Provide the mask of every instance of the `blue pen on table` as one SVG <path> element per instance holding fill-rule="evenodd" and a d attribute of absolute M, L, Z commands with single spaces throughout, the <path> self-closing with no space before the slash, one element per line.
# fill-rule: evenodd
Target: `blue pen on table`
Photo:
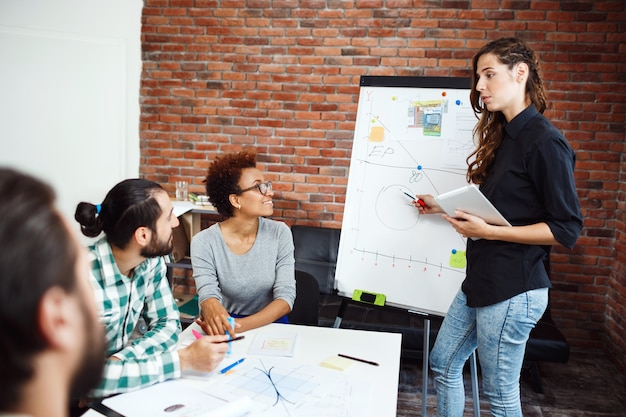
<path fill-rule="evenodd" d="M 241 363 L 246 359 L 244 358 L 241 359 L 227 366 L 219 371 L 220 374 L 223 374 L 227 372 L 236 366 Z"/>

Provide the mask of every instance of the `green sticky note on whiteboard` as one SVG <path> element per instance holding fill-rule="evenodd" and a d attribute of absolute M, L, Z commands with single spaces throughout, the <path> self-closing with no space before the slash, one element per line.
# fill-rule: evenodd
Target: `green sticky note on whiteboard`
<path fill-rule="evenodd" d="M 466 253 L 465 251 L 461 251 L 453 250 L 450 257 L 449 262 L 449 266 L 455 268 L 463 269 L 466 268 Z"/>

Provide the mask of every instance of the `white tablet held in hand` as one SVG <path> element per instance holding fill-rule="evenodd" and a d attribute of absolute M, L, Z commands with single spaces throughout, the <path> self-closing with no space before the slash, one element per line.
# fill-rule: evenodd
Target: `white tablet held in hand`
<path fill-rule="evenodd" d="M 483 194 L 476 185 L 472 184 L 438 195 L 435 200 L 449 216 L 454 217 L 455 210 L 459 210 L 479 217 L 489 224 L 505 226 L 512 226 Z"/>

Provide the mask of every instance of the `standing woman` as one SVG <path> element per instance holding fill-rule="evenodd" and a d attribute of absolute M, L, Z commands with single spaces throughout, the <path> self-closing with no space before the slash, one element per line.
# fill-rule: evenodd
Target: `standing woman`
<path fill-rule="evenodd" d="M 519 381 L 527 341 L 530 332 L 545 311 L 548 301 L 548 289 L 551 285 L 545 265 L 550 255 L 551 246 L 557 244 L 570 248 L 574 247 L 582 227 L 582 218 L 573 175 L 575 155 L 563 136 L 543 115 L 547 103 L 537 59 L 533 50 L 517 38 L 503 38 L 488 43 L 473 58 L 473 88 L 470 94 L 470 101 L 479 120 L 475 130 L 478 146 L 468 159 L 468 180 L 479 185 L 482 192 L 514 227 L 495 226 L 467 213 L 457 211 L 454 217 L 442 215 L 461 235 L 480 239 L 468 239 L 466 277 L 443 322 L 431 355 L 430 365 L 436 380 L 438 416 L 462 416 L 464 407 L 463 365 L 476 347 L 483 376 L 483 388 L 493 416 L 522 416 Z M 426 208 L 417 207 L 421 214 L 444 213 L 430 195 L 419 196 L 426 204 Z"/>
<path fill-rule="evenodd" d="M 234 317 L 237 332 L 242 332 L 277 321 L 286 323 L 295 299 L 294 246 L 291 231 L 285 223 L 264 218 L 273 214 L 272 185 L 256 167 L 256 154 L 250 150 L 219 156 L 210 164 L 205 182 L 208 199 L 225 220 L 215 224 L 194 236 L 190 248 L 193 271 L 200 302 L 200 318 L 198 322 L 207 334 L 234 333 L 227 321 L 230 316 Z"/>

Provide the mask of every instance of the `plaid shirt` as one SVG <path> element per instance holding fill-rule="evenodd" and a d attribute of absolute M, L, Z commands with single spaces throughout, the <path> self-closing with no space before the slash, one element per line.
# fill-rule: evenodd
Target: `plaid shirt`
<path fill-rule="evenodd" d="M 91 392 L 90 397 L 100 398 L 119 393 L 131 391 L 169 379 L 179 377 L 181 373 L 179 355 L 174 349 L 180 330 L 180 316 L 167 280 L 165 261 L 162 257 L 147 259 L 135 268 L 132 279 L 122 275 L 116 263 L 110 246 L 105 236 L 90 247 L 92 266 L 91 282 L 95 292 L 96 301 L 100 309 L 101 321 L 105 326 L 107 345 L 106 357 L 115 356 L 120 361 L 107 359 L 102 381 L 99 386 Z M 131 336 L 140 318 L 144 319 L 147 326 L 145 334 L 133 340 Z"/>

